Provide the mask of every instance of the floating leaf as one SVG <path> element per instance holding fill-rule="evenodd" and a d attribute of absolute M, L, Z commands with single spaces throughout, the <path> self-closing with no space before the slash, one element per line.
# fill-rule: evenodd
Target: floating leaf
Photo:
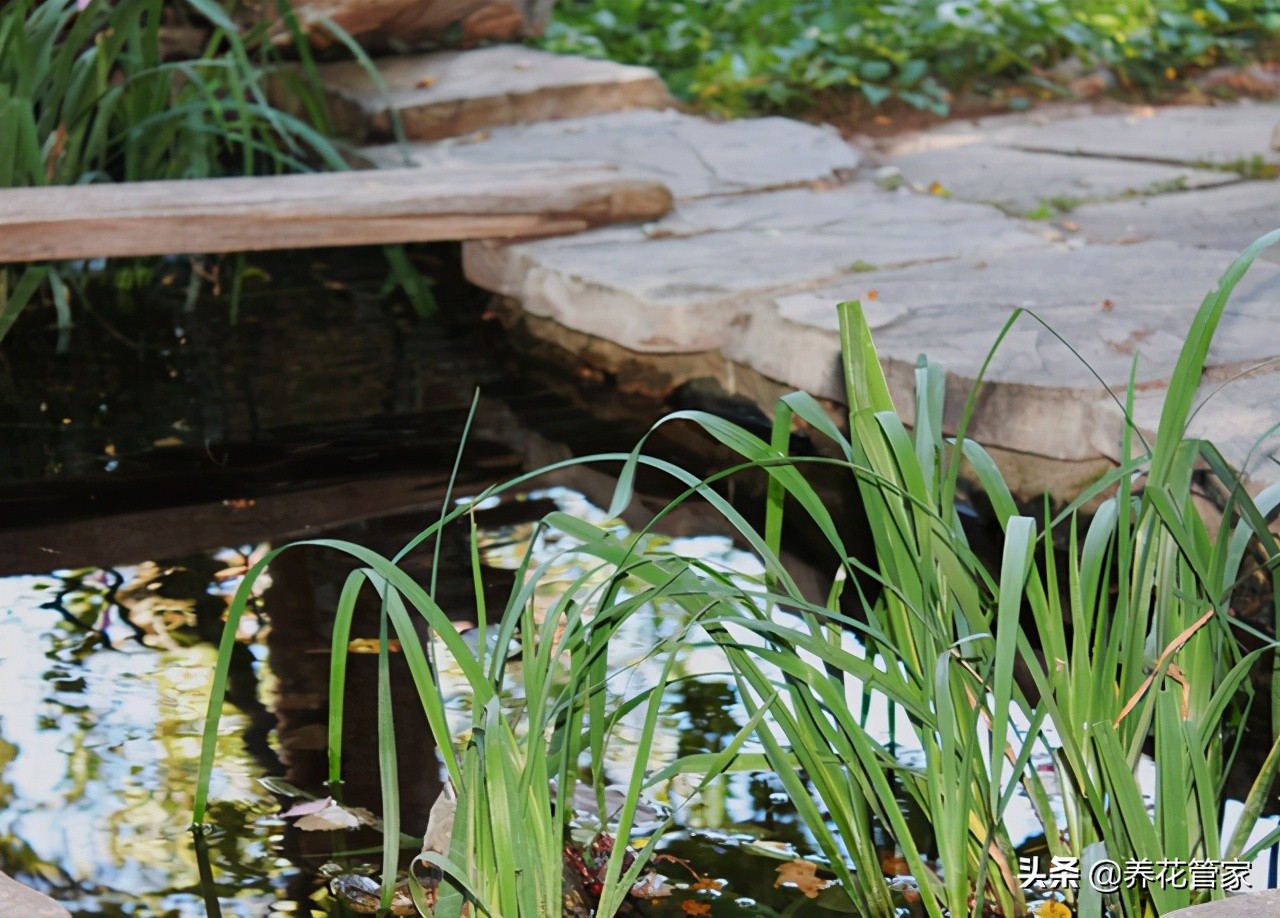
<path fill-rule="evenodd" d="M 653 899 L 670 897 L 672 893 L 672 888 L 664 877 L 651 869 L 635 883 L 631 890 L 631 895 L 640 898 Z"/>
<path fill-rule="evenodd" d="M 324 797 L 297 804 L 281 814 L 285 818 L 305 816 L 320 812 L 336 804 L 331 797 Z"/>
<path fill-rule="evenodd" d="M 789 884 L 795 886 L 808 898 L 816 898 L 821 891 L 831 885 L 831 881 L 820 879 L 816 876 L 817 865 L 810 861 L 799 859 L 780 865 L 777 869 L 778 876 L 775 881 L 774 888 Z"/>

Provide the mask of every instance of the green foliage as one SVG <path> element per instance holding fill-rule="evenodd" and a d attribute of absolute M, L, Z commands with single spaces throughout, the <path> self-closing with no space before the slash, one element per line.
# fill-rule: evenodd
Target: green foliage
<path fill-rule="evenodd" d="M 162 56 L 159 33 L 164 0 L 93 0 L 81 11 L 73 0 L 13 0 L 0 6 L 0 187 L 214 177 L 304 171 L 320 165 L 337 170 L 347 167 L 338 149 L 323 132 L 328 119 L 317 85 L 292 68 L 284 68 L 262 25 L 244 34 L 220 3 L 209 0 L 184 0 L 181 11 L 214 27 L 200 59 L 167 62 Z M 45 267 L 0 270 L 13 290 L 26 290 L 19 277 L 47 271 L 54 296 L 66 269 Z M 267 100 L 267 80 L 277 80 L 307 120 L 279 110 Z M 20 307 L 2 295 L 6 285 L 0 282 L 0 338 Z M 59 324 L 65 328 L 71 314 L 59 305 Z M 279 9 L 287 21 L 293 16 L 283 0 Z"/>
<path fill-rule="evenodd" d="M 1006 817 L 1016 793 L 1027 795 L 1052 855 L 1095 861 L 1250 859 L 1280 832 L 1245 848 L 1280 767 L 1280 729 L 1265 741 L 1272 750 L 1244 801 L 1244 815 L 1230 838 L 1221 823 L 1227 768 L 1244 737 L 1232 725 L 1252 698 L 1251 676 L 1276 643 L 1253 631 L 1261 646 L 1245 653 L 1238 637 L 1253 630 L 1227 613 L 1251 546 L 1274 571 L 1280 552 L 1266 522 L 1280 506 L 1280 485 L 1253 497 L 1211 444 L 1185 436 L 1213 334 L 1232 292 L 1259 251 L 1280 240 L 1280 230 L 1260 239 L 1232 264 L 1198 311 L 1171 379 L 1154 447 L 1127 425 L 1119 454 L 1129 457 L 1061 512 L 1040 521 L 1021 513 L 990 454 L 964 436 L 980 390 L 971 391 L 954 438 L 943 434 L 945 376 L 940 366 L 921 361 L 911 430 L 897 413 L 860 305 L 839 306 L 849 419 L 845 432 L 810 395 L 795 392 L 779 401 L 769 441 L 706 412 L 678 412 L 659 422 L 692 421 L 742 461 L 707 482 L 642 452 L 570 460 L 480 495 L 517 487 L 534 475 L 577 463 L 624 460 L 610 515 L 627 507 L 640 465 L 670 476 L 687 488 L 650 525 L 693 496 L 705 500 L 764 562 L 764 576 L 735 578 L 700 561 L 643 551 L 643 542 L 556 512 L 542 522 L 569 537 L 576 572 L 541 613 L 533 600 L 552 562 L 534 566 L 527 555 L 498 624 L 498 648 L 521 635 L 520 708 L 502 704 L 507 665 L 499 653 L 478 661 L 425 589 L 396 566 L 406 553 L 468 510 L 456 507 L 391 560 L 349 543 L 316 542 L 359 560 L 338 603 L 331 670 L 330 778 L 339 779 L 345 653 L 356 595 L 370 585 L 382 600 L 380 687 L 391 630 L 399 638 L 459 803 L 451 851 L 423 856 L 444 870 L 455 893 L 436 912 L 454 917 L 467 897 L 499 916 L 559 915 L 559 862 L 568 813 L 549 787 L 571 789 L 582 762 L 599 790 L 609 735 L 626 711 L 644 709 L 645 717 L 617 833 L 626 838 L 642 790 L 683 772 L 711 778 L 727 769 L 771 767 L 839 882 L 840 909 L 873 916 L 895 915 L 895 902 L 881 872 L 875 826 L 889 830 L 919 886 L 924 915 L 1027 915 L 1029 907 Z M 722 753 L 689 756 L 646 776 L 661 695 L 682 646 L 719 645 L 750 718 Z M 603 689 L 619 670 L 610 642 L 635 610 L 656 602 L 682 610 L 681 628 L 649 649 L 664 665 L 654 688 L 610 700 Z M 784 513 L 802 512 L 844 560 L 826 603 L 807 601 L 780 559 Z M 874 539 L 874 565 L 853 558 L 823 498 L 804 476 L 802 461 L 842 467 L 854 477 Z M 1084 883 L 1074 904 L 1080 916 L 1161 914 L 1222 892 L 1124 885 L 1105 898 Z M 443 698 L 411 626 L 410 614 L 423 615 L 465 677 L 471 694 L 469 735 L 451 735 Z M 1005 533 L 1001 558 L 993 570 L 970 549 L 955 506 L 962 465 L 980 482 Z M 231 604 L 206 725 L 195 818 L 203 819 L 232 642 L 254 582 L 281 548 L 252 568 Z M 764 530 L 756 530 L 711 485 L 744 469 L 764 470 L 769 479 Z M 628 868 L 617 845 L 607 867 L 600 915 L 612 915 L 654 848 L 651 842 Z M 1191 500 L 1193 475 L 1216 475 L 1230 496 L 1219 528 L 1212 532 Z M 833 443 L 835 459 L 792 457 L 787 450 L 796 418 Z M 388 774 L 396 767 L 388 691 L 380 692 L 381 761 Z M 931 857 L 903 813 L 923 812 L 938 853 Z M 867 715 L 878 705 L 897 720 L 889 740 L 874 734 Z M 1053 794 L 1031 762 L 1037 752 L 1053 757 L 1058 788 Z M 387 831 L 394 838 L 395 780 L 383 781 Z M 472 561 L 480 621 L 485 617 L 473 526 Z M 1138 780 L 1143 752 L 1152 755 L 1155 789 Z M 992 348 L 979 380 L 1012 324 L 1038 318 L 1019 309 Z M 857 617 L 840 612 L 843 590 L 856 591 Z M 1059 560 L 1050 535 L 1066 533 L 1066 561 Z M 396 858 L 386 854 L 384 889 L 389 891 Z M 1080 509 L 1097 498 L 1101 506 L 1087 519 Z"/>
<path fill-rule="evenodd" d="M 661 72 L 676 93 L 714 110 L 736 113 L 804 108 L 825 90 L 859 91 L 873 106 L 893 97 L 914 107 L 944 113 L 949 92 L 989 78 L 1036 76 L 1038 71 L 1070 57 L 1113 68 L 1126 83 L 1151 86 L 1167 80 L 1167 71 L 1206 65 L 1252 51 L 1264 36 L 1280 28 L 1280 4 L 1273 0 L 1128 0 L 1118 3 L 1095 0 L 934 0 L 875 3 L 859 0 L 679 0 L 659 4 L 637 0 L 563 0 L 543 42 L 546 47 L 653 66 Z"/>
<path fill-rule="evenodd" d="M 870 815 L 889 828 L 920 887 L 925 914 L 1027 914 L 1004 814 L 1020 785 L 1033 804 L 1052 854 L 1092 861 L 1250 858 L 1276 835 L 1243 850 L 1276 776 L 1279 740 L 1247 795 L 1244 819 L 1225 841 L 1220 821 L 1227 765 L 1241 739 L 1227 715 L 1252 698 L 1250 676 L 1275 642 L 1245 654 L 1238 633 L 1252 630 L 1226 614 L 1249 544 L 1257 545 L 1273 570 L 1280 554 L 1265 521 L 1280 504 L 1280 487 L 1252 498 L 1212 445 L 1184 437 L 1211 338 L 1232 291 L 1260 250 L 1280 240 L 1280 230 L 1253 244 L 1229 269 L 1198 311 L 1171 381 L 1154 450 L 1126 427 L 1121 454 L 1132 457 L 1043 527 L 1020 513 L 991 456 L 963 435 L 978 394 L 972 392 L 955 439 L 942 435 L 944 375 L 927 361 L 918 368 L 914 431 L 897 415 L 863 313 L 856 302 L 840 306 L 849 425 L 846 436 L 811 397 L 797 393 L 780 401 L 770 443 L 713 416 L 682 414 L 772 478 L 764 557 L 776 559 L 785 499 L 808 515 L 845 561 L 848 584 L 859 573 L 879 586 L 878 598 L 859 592 L 862 618 L 841 616 L 833 595 L 825 610 L 803 601 L 778 577 L 771 592 L 745 595 L 736 613 L 703 622 L 729 658 L 748 710 L 770 710 L 759 740 L 859 914 L 891 915 L 870 832 Z M 794 416 L 831 439 L 857 483 L 874 539 L 876 566 L 869 570 L 849 556 L 822 501 L 785 452 Z M 1006 534 L 1002 560 L 994 574 L 971 552 L 955 509 L 955 488 L 962 463 L 978 477 Z M 1116 891 L 1110 907 L 1126 915 L 1162 914 L 1211 894 L 1154 885 Z M 1212 534 L 1191 499 L 1192 477 L 1205 466 L 1231 494 L 1219 531 Z M 904 818 L 894 789 L 901 787 L 935 832 L 938 860 L 926 859 Z M 901 728 L 889 744 L 867 732 L 864 713 L 877 698 L 899 713 Z M 1038 772 L 1027 767 L 1038 747 L 1053 754 L 1062 798 L 1057 810 Z M 1149 813 L 1137 765 L 1148 748 L 1155 763 L 1154 807 Z M 1070 541 L 1065 567 L 1058 566 L 1049 533 L 1064 528 Z M 1101 915 L 1103 898 L 1082 885 L 1079 914 Z M 1109 495 L 1087 524 L 1078 508 L 1099 495 Z M 1022 666 L 1037 690 L 1030 696 L 1013 677 Z M 895 749 L 920 749 L 922 762 L 905 764 Z M 775 684 L 785 686 L 776 702 L 765 700 Z"/>

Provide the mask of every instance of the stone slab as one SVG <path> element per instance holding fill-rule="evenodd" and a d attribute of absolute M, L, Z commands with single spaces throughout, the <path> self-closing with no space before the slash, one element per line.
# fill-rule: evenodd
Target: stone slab
<path fill-rule="evenodd" d="M 845 181 L 858 166 L 860 157 L 835 131 L 781 118 L 768 118 L 715 122 L 670 111 L 635 111 L 496 130 L 477 142 L 449 141 L 431 144 L 392 145 L 364 148 L 359 153 L 376 166 L 389 167 L 410 164 L 431 168 L 454 164 L 489 165 L 529 162 L 607 162 L 630 167 L 661 180 L 679 199 Z"/>
<path fill-rule="evenodd" d="M 1265 890 L 1243 895 L 1231 895 L 1224 899 L 1205 903 L 1175 910 L 1167 913 L 1166 918 L 1280 918 L 1280 890 Z"/>
<path fill-rule="evenodd" d="M 1222 188 L 1134 200 L 1085 205 L 1071 213 L 1067 219 L 1091 242 L 1124 243 L 1166 238 L 1190 246 L 1240 251 L 1260 236 L 1280 226 L 1280 181 L 1253 181 Z M 1273 247 L 1260 254 L 1263 259 L 1280 262 L 1280 248 Z"/>
<path fill-rule="evenodd" d="M 1125 114 L 1097 115 L 1009 129 L 997 141 L 1004 145 L 1063 153 L 1184 163 L 1208 163 L 1225 166 L 1259 157 L 1263 162 L 1280 163 L 1280 154 L 1270 148 L 1271 135 L 1280 117 L 1280 104 L 1247 102 L 1213 107 L 1186 106 L 1162 108 L 1139 107 Z"/>
<path fill-rule="evenodd" d="M 70 918 L 70 913 L 62 906 L 47 896 L 21 884 L 0 872 L 0 918 Z"/>
<path fill-rule="evenodd" d="M 391 135 L 390 111 L 398 112 L 408 139 L 429 140 L 460 136 L 493 127 L 579 117 L 634 108 L 664 107 L 672 103 L 662 80 L 651 69 L 573 56 L 559 55 L 515 45 L 499 45 L 476 50 L 439 52 L 378 58 L 376 64 L 387 91 L 385 95 L 360 62 L 346 61 L 322 65 L 318 70 L 330 97 L 338 129 L 359 138 L 372 133 Z"/>
<path fill-rule="evenodd" d="M 1210 440 L 1235 468 L 1246 476 L 1249 489 L 1254 492 L 1280 479 L 1280 431 L 1272 429 L 1280 420 L 1280 360 L 1267 363 L 1250 372 L 1243 370 L 1228 372 L 1215 368 L 1209 371 L 1198 390 L 1187 431 L 1189 435 Z M 1150 432 L 1157 430 L 1163 399 L 1163 389 L 1139 392 L 1134 401 L 1133 417 L 1139 429 Z M 1117 406 L 1108 408 L 1118 420 L 1123 416 Z"/>
<path fill-rule="evenodd" d="M 1082 202 L 1158 194 L 1185 189 L 1221 185 L 1238 181 L 1240 176 L 1227 172 L 1161 164 L 1033 152 L 978 144 L 942 150 L 930 150 L 892 158 L 889 163 L 898 168 L 907 181 L 926 186 L 936 181 L 951 194 L 964 200 L 990 202 L 1013 214 L 1025 214 L 1048 204 L 1066 210 Z"/>
<path fill-rule="evenodd" d="M 1035 225 L 1008 220 L 994 208 L 922 195 L 882 191 L 866 182 L 830 190 L 797 190 L 687 202 L 665 219 L 645 226 L 613 227 L 568 238 L 513 244 L 474 242 L 463 245 L 466 276 L 481 287 L 519 300 L 525 311 L 642 354 L 705 353 L 726 345 L 763 296 L 801 290 L 874 269 L 933 261 L 978 260 L 1051 246 Z M 783 341 L 761 342 L 772 348 Z"/>
<path fill-rule="evenodd" d="M 1268 163 L 1280 163 L 1280 154 L 1270 148 L 1272 133 L 1280 119 L 1280 103 L 1243 102 L 1220 106 L 1132 107 L 1117 112 L 1091 113 L 1079 107 L 1061 109 L 1040 117 L 1024 116 L 988 119 L 978 122 L 958 122 L 888 141 L 880 146 L 889 155 L 902 155 L 929 150 L 953 149 L 973 145 L 994 146 L 1075 155 L 1189 165 L 1206 164 L 1228 167 L 1257 157 Z"/>
<path fill-rule="evenodd" d="M 991 364 L 971 434 L 985 444 L 1068 462 L 1118 456 L 1121 421 L 1111 394 L 1123 395 L 1134 354 L 1139 355 L 1138 390 L 1150 396 L 1139 422 L 1150 423 L 1199 302 L 1234 258 L 1235 252 L 1187 249 L 1165 241 L 1126 246 L 1043 247 L 995 256 L 980 267 L 957 261 L 859 275 L 807 292 L 778 298 L 755 313 L 727 349 L 726 355 L 783 384 L 842 400 L 836 302 L 862 299 L 897 404 L 908 420 L 913 417 L 914 368 L 923 353 L 948 370 L 949 423 L 953 425 L 986 354 L 1014 310 L 1021 305 L 1034 310 L 1101 376 L 1101 384 L 1056 335 L 1024 314 L 1006 338 Z M 1208 358 L 1212 377 L 1221 380 L 1280 354 L 1280 267 L 1257 263 L 1241 284 L 1222 321 Z M 1260 416 L 1248 404 L 1265 405 L 1266 394 L 1249 396 L 1237 413 L 1228 389 L 1213 408 L 1216 423 L 1242 437 L 1257 437 L 1276 417 L 1255 430 Z"/>

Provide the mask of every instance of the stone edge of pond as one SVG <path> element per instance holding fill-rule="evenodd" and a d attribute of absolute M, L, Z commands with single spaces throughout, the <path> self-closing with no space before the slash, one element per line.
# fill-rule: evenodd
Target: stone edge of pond
<path fill-rule="evenodd" d="M 70 918 L 70 912 L 48 896 L 24 885 L 0 871 L 0 918 Z"/>
<path fill-rule="evenodd" d="M 1228 896 L 1224 899 L 1183 908 L 1168 913 L 1165 918 L 1232 918 L 1242 918 L 1242 916 L 1280 915 L 1280 890 L 1273 889 L 1244 894 Z"/>

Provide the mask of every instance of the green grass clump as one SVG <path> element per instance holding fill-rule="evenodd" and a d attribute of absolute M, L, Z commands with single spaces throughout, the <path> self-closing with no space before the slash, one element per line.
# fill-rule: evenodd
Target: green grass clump
<path fill-rule="evenodd" d="M 263 175 L 348 167 L 339 144 L 331 138 L 326 103 L 307 42 L 286 0 L 275 0 L 275 11 L 292 33 L 298 65 L 287 65 L 269 37 L 265 16 L 253 28 L 241 28 L 218 0 L 90 0 L 82 10 L 75 0 L 11 0 L 0 5 L 0 188 L 68 184 Z M 0 267 L 0 340 L 33 297 L 53 303 L 61 333 L 72 326 L 71 294 L 83 295 L 81 265 L 52 263 L 22 267 Z M 165 60 L 159 30 L 166 11 L 209 26 L 209 37 L 201 54 L 193 60 Z M 385 247 L 392 273 L 421 314 L 434 308 L 430 292 L 400 247 Z M 234 317 L 246 259 L 238 254 L 231 289 L 231 312 Z M 369 60 L 340 27 L 326 20 L 326 26 L 371 68 Z M 119 285 L 123 288 L 140 263 L 120 262 Z M 269 82 L 279 98 L 289 99 L 289 111 L 277 107 L 268 97 Z"/>
<path fill-rule="evenodd" d="M 641 0 L 562 0 L 543 42 L 545 47 L 656 67 L 677 94 L 712 109 L 735 114 L 804 108 L 825 92 L 840 90 L 858 92 L 873 106 L 892 98 L 938 114 L 947 110 L 948 94 L 991 79 L 1038 78 L 1043 70 L 1068 57 L 1112 68 L 1125 84 L 1150 87 L 1168 83 L 1168 74 L 1254 53 L 1280 25 L 1280 4 L 1273 0 L 1131 0 L 1119 3 L 1085 0 L 1053 3 L 1042 0 L 927 0 L 923 2 L 870 3 L 864 0 L 682 0 L 654 4 Z"/>
<path fill-rule="evenodd" d="M 1061 512 L 1038 519 L 1021 513 L 992 457 L 965 435 L 981 386 L 971 390 L 954 437 L 944 434 L 945 374 L 935 363 L 919 364 L 912 428 L 898 414 L 859 303 L 839 305 L 849 425 L 842 430 L 813 397 L 796 392 L 779 400 L 769 441 L 718 416 L 686 410 L 658 422 L 692 421 L 742 461 L 707 481 L 636 450 L 561 462 L 623 462 L 609 517 L 627 508 L 640 465 L 672 476 L 686 490 L 651 521 L 650 528 L 687 498 L 703 498 L 763 561 L 763 576 L 732 576 L 701 561 L 648 550 L 644 541 L 557 512 L 540 524 L 568 536 L 575 574 L 540 612 L 533 600 L 553 561 L 524 561 L 497 624 L 499 648 L 519 633 L 522 705 L 502 703 L 508 665 L 500 653 L 478 661 L 424 586 L 403 573 L 397 562 L 468 509 L 457 507 L 390 559 L 345 542 L 302 542 L 342 550 L 365 566 L 351 575 L 336 608 L 330 692 L 330 779 L 339 780 L 347 639 L 357 594 L 373 588 L 382 602 L 378 727 L 387 837 L 398 839 L 395 748 L 388 678 L 388 639 L 398 637 L 459 804 L 450 852 L 426 855 L 448 878 L 434 915 L 456 917 L 467 898 L 501 918 L 560 915 L 561 852 L 570 814 L 549 789 L 583 780 L 603 795 L 603 765 L 611 731 L 629 711 L 645 712 L 616 835 L 626 839 L 643 790 L 682 772 L 702 775 L 701 786 L 728 769 L 775 771 L 837 883 L 813 907 L 890 918 L 898 906 L 881 870 L 879 830 L 888 830 L 919 887 L 919 909 L 930 918 L 1030 914 L 1022 865 L 1005 817 L 1016 794 L 1025 795 L 1044 829 L 1049 855 L 1096 862 L 1249 860 L 1280 837 L 1280 830 L 1249 844 L 1280 764 L 1280 726 L 1247 740 L 1270 748 L 1234 833 L 1224 838 L 1222 819 L 1229 765 L 1241 746 L 1256 673 L 1277 644 L 1228 613 L 1252 551 L 1274 572 L 1280 552 L 1267 524 L 1280 505 L 1280 485 L 1252 497 L 1212 444 L 1186 436 L 1210 343 L 1230 295 L 1260 250 L 1280 241 L 1280 230 L 1260 239 L 1232 264 L 1198 310 L 1172 376 L 1153 445 L 1128 423 L 1119 446 L 1123 461 Z M 749 718 L 722 752 L 688 756 L 647 774 L 663 691 L 684 648 L 718 646 Z M 645 655 L 664 662 L 653 687 L 619 699 L 604 689 L 632 663 L 613 657 L 612 639 L 637 610 L 657 602 L 678 608 L 680 626 Z M 1225 894 L 1156 883 L 1100 891 L 1085 881 L 1067 896 L 1077 916 L 1144 918 Z M 780 559 L 784 514 L 802 513 L 829 541 L 841 565 L 825 603 L 807 600 Z M 804 462 L 844 468 L 859 491 L 875 548 L 872 562 L 854 557 L 824 499 L 804 475 Z M 231 649 L 255 580 L 285 547 L 274 550 L 250 570 L 230 607 L 206 727 L 194 819 L 203 820 Z M 464 675 L 471 694 L 469 732 L 451 734 L 439 685 L 412 628 L 412 615 L 423 616 Z M 971 549 L 955 507 L 962 467 L 981 483 L 1004 533 L 1000 559 L 992 568 Z M 746 468 L 768 475 L 766 518 L 757 530 L 711 485 Z M 650 841 L 629 865 L 621 844 L 607 858 L 599 916 L 613 915 L 657 846 Z M 1191 497 L 1194 476 L 1218 477 L 1229 497 L 1216 532 L 1204 521 Z M 796 419 L 833 444 L 833 458 L 793 457 L 788 450 Z M 874 734 L 868 715 L 878 705 L 897 719 L 889 741 Z M 479 621 L 486 619 L 473 523 L 472 564 Z M 397 845 L 386 845 L 384 905 L 392 891 Z M 1053 759 L 1057 790 L 1031 764 L 1038 752 Z M 933 840 L 919 839 L 905 811 L 922 813 Z M 1138 781 L 1144 754 L 1154 763 L 1154 790 Z M 1272 670 L 1271 712 L 1280 722 L 1280 678 Z M 1018 309 L 993 347 L 979 380 L 1013 322 L 1037 318 Z M 1054 533 L 1066 533 L 1065 562 L 1054 552 Z M 844 614 L 843 591 L 851 591 L 857 614 Z M 480 496 L 518 486 L 538 472 Z"/>

